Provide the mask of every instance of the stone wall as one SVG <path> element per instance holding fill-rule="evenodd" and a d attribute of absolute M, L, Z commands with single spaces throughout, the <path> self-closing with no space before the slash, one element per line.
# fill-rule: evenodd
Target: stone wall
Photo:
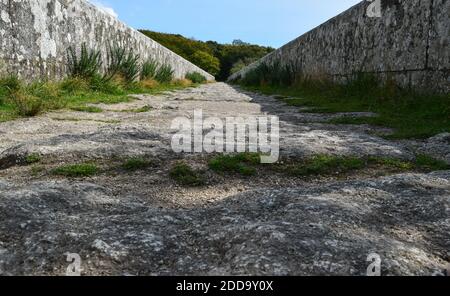
<path fill-rule="evenodd" d="M 394 79 L 400 84 L 405 87 L 433 89 L 446 92 L 450 90 L 449 68 L 450 60 L 450 50 L 449 46 L 450 26 L 449 16 L 450 8 L 450 0 L 382 0 L 381 17 L 368 17 L 366 12 L 370 2 L 364 1 L 284 46 L 229 78 L 234 79 L 243 76 L 260 63 L 266 63 L 270 64 L 277 62 L 294 66 L 297 72 L 306 76 L 329 75 L 338 80 L 359 72 L 374 73 L 382 78 L 388 77 Z"/>
<path fill-rule="evenodd" d="M 161 45 L 133 29 L 84 0 L 0 0 L 0 72 L 13 74 L 17 74 L 24 79 L 29 80 L 40 78 L 60 79 L 66 75 L 67 49 L 72 46 L 79 48 L 85 42 L 89 48 L 101 51 L 104 66 L 107 64 L 107 55 L 109 46 L 121 46 L 134 49 L 135 53 L 139 54 L 142 61 L 152 57 L 160 63 L 170 64 L 174 68 L 176 78 L 183 78 L 187 72 L 199 72 L 212 81 L 214 77 Z"/>

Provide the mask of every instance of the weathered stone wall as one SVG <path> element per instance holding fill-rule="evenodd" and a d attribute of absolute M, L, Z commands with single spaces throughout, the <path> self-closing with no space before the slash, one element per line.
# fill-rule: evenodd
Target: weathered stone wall
<path fill-rule="evenodd" d="M 286 45 L 229 78 L 234 79 L 244 75 L 260 63 L 266 63 L 270 64 L 277 62 L 294 66 L 300 74 L 310 76 L 327 74 L 338 80 L 358 72 L 374 73 L 383 78 L 389 77 L 406 87 L 433 89 L 448 92 L 450 88 L 449 70 L 450 58 L 449 38 L 450 34 L 450 0 L 382 0 L 382 16 L 378 18 L 371 18 L 367 16 L 366 11 L 370 2 L 364 1 Z"/>
<path fill-rule="evenodd" d="M 16 74 L 27 80 L 42 78 L 58 79 L 64 77 L 66 73 L 67 50 L 71 45 L 80 48 L 82 43 L 86 43 L 88 48 L 100 50 L 102 54 L 103 64 L 107 65 L 107 55 L 109 46 L 119 45 L 128 48 L 133 48 L 143 61 L 149 58 L 154 58 L 160 63 L 170 64 L 174 68 L 176 78 L 183 78 L 186 73 L 194 71 L 201 73 L 212 81 L 214 77 L 154 41 L 83 0 L 0 0 L 0 71 Z"/>

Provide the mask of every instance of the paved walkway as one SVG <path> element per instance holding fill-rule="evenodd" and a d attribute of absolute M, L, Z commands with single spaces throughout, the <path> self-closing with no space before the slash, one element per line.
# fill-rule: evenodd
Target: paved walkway
<path fill-rule="evenodd" d="M 224 176 L 207 171 L 208 184 L 197 188 L 181 187 L 168 177 L 168 169 L 181 158 L 199 170 L 206 170 L 208 155 L 179 155 L 172 152 L 170 143 L 173 132 L 169 129 L 173 119 L 180 116 L 192 117 L 194 109 L 202 109 L 205 116 L 225 117 L 269 114 L 280 116 L 282 157 L 300 158 L 317 154 L 394 157 L 408 159 L 429 144 L 409 141 L 392 142 L 373 135 L 381 131 L 369 126 L 351 126 L 326 124 L 329 119 L 339 116 L 359 116 L 368 114 L 320 114 L 302 113 L 275 98 L 244 92 L 222 83 L 215 83 L 156 96 L 140 95 L 132 102 L 113 105 L 96 105 L 105 110 L 101 113 L 84 113 L 67 111 L 53 112 L 38 117 L 0 124 L 0 265 L 0 274 L 64 274 L 67 267 L 64 253 L 79 253 L 83 260 L 83 274 L 134 275 L 164 274 L 191 275 L 271 275 L 344 274 L 365 275 L 368 264 L 367 256 L 374 252 L 381 256 L 383 274 L 400 275 L 429 275 L 442 271 L 450 260 L 450 172 L 402 175 L 378 177 L 379 171 L 322 178 L 288 178 L 280 172 L 262 171 L 253 177 Z M 54 176 L 47 172 L 60 164 L 94 160 L 103 168 L 110 168 L 97 176 L 81 179 L 68 179 Z M 153 161 L 152 168 L 135 172 L 113 169 L 121 160 L 135 156 L 145 156 Z M 31 152 L 42 155 L 41 164 L 33 166 L 18 166 Z M 146 106 L 151 106 L 150 112 L 136 113 L 131 111 Z"/>

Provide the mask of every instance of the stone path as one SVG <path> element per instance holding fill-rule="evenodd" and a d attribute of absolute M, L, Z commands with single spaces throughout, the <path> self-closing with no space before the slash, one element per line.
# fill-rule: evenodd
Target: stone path
<path fill-rule="evenodd" d="M 280 116 L 282 155 L 297 158 L 323 153 L 336 155 L 385 156 L 412 159 L 416 151 L 423 151 L 448 160 L 448 134 L 423 142 L 383 140 L 373 134 L 386 131 L 367 126 L 327 125 L 328 120 L 337 116 L 360 116 L 366 114 L 318 114 L 302 113 L 274 98 L 244 92 L 222 83 L 217 83 L 156 96 L 140 95 L 132 102 L 113 105 L 97 105 L 106 111 L 94 114 L 66 111 L 49 113 L 38 117 L 0 124 L 0 265 L 0 274 L 48 274 L 63 275 L 67 267 L 65 253 L 79 253 L 83 261 L 83 274 L 132 275 L 162 274 L 167 275 L 303 275 L 312 274 L 335 275 L 365 275 L 368 264 L 367 256 L 374 252 L 381 255 L 383 275 L 429 275 L 442 272 L 450 261 L 450 172 L 437 172 L 429 174 L 408 174 L 380 177 L 367 171 L 363 174 L 323 178 L 289 178 L 278 172 L 260 172 L 254 177 L 223 176 L 207 171 L 208 185 L 196 188 L 181 187 L 168 177 L 168 170 L 178 159 L 184 159 L 198 169 L 206 169 L 208 155 L 177 155 L 170 148 L 172 119 L 181 116 L 192 117 L 193 110 L 201 108 L 205 116 L 225 117 L 268 114 Z M 128 157 L 145 155 L 155 163 L 151 168 L 130 173 L 119 169 L 85 179 L 69 179 L 54 176 L 43 171 L 33 172 L 30 166 L 20 165 L 30 153 L 42 154 L 42 166 L 47 170 L 65 163 L 95 160 L 102 166 L 109 167 Z M 125 112 L 146 106 L 153 107 L 148 113 Z"/>

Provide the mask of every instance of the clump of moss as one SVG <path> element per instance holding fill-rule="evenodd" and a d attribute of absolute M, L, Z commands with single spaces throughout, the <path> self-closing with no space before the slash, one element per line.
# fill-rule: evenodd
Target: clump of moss
<path fill-rule="evenodd" d="M 152 162 L 142 157 L 134 157 L 136 158 L 131 158 L 126 160 L 122 165 L 122 168 L 128 171 L 134 171 L 143 169 L 147 168 L 152 165 Z"/>
<path fill-rule="evenodd" d="M 52 171 L 53 174 L 68 177 L 88 177 L 93 176 L 99 173 L 100 169 L 95 165 L 90 163 L 86 163 L 82 164 L 79 164 L 67 165 L 59 167 L 53 170 Z"/>
<path fill-rule="evenodd" d="M 215 157 L 209 161 L 209 168 L 214 171 L 223 173 L 228 172 L 240 174 L 246 176 L 251 176 L 256 174 L 255 166 L 260 164 L 260 155 L 256 153 L 241 153 L 234 155 L 224 155 Z"/>
<path fill-rule="evenodd" d="M 205 184 L 206 182 L 203 176 L 188 165 L 188 164 L 180 162 L 171 168 L 170 173 L 169 173 L 171 178 L 173 179 L 178 183 L 185 186 L 201 186 Z"/>

